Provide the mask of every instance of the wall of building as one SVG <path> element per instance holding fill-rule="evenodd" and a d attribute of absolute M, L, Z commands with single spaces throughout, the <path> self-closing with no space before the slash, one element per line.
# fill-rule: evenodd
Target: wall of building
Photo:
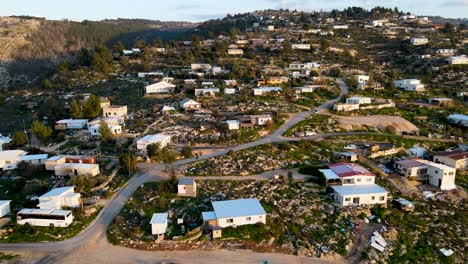
<path fill-rule="evenodd" d="M 229 218 L 219 218 L 217 222 L 219 227 L 223 227 L 221 228 L 232 226 L 238 226 L 250 224 L 262 223 L 266 224 L 266 215 L 258 215 L 256 216 L 249 216 L 251 217 L 250 221 L 246 219 L 248 218 L 246 217 L 234 217 L 232 223 L 228 223 L 227 220 Z"/>

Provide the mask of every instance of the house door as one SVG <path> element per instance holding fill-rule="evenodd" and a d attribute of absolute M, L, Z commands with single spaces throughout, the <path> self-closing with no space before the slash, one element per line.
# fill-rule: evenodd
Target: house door
<path fill-rule="evenodd" d="M 353 204 L 359 204 L 360 198 L 359 197 L 355 197 L 354 199 L 353 197 Z"/>
<path fill-rule="evenodd" d="M 442 179 L 439 179 L 438 186 L 440 188 L 442 183 Z"/>
<path fill-rule="evenodd" d="M 77 175 L 78 175 L 78 173 L 76 169 L 74 169 L 74 174 Z"/>

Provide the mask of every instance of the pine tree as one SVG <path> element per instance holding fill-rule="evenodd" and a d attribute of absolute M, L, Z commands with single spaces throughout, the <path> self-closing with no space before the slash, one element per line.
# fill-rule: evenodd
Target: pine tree
<path fill-rule="evenodd" d="M 99 131 L 101 138 L 104 142 L 108 142 L 111 138 L 112 136 L 112 132 L 107 123 L 102 120 L 100 123 Z"/>
<path fill-rule="evenodd" d="M 52 133 L 52 129 L 49 127 L 38 121 L 34 121 L 32 124 L 31 129 L 32 133 L 41 143 L 45 143 L 48 140 Z"/>
<path fill-rule="evenodd" d="M 82 112 L 78 103 L 75 99 L 73 99 L 70 104 L 70 116 L 73 118 L 81 118 L 83 113 Z"/>

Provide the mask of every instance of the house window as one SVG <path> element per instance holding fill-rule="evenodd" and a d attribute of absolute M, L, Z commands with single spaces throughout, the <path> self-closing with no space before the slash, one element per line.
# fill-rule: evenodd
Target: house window
<path fill-rule="evenodd" d="M 375 196 L 371 196 L 371 200 L 375 200 Z"/>
<path fill-rule="evenodd" d="M 380 201 L 384 201 L 385 200 L 385 196 L 380 196 Z"/>
<path fill-rule="evenodd" d="M 372 178 L 367 178 L 366 180 L 367 182 L 371 182 L 372 180 Z"/>
<path fill-rule="evenodd" d="M 435 173 L 438 174 L 438 170 L 435 170 Z"/>
<path fill-rule="evenodd" d="M 351 198 L 345 198 L 346 203 L 347 202 L 351 201 Z"/>
<path fill-rule="evenodd" d="M 234 222 L 233 218 L 229 218 L 231 219 L 226 219 L 226 222 L 229 223 L 233 223 Z"/>
<path fill-rule="evenodd" d="M 260 214 L 259 219 L 262 219 L 263 216 L 261 215 Z"/>
<path fill-rule="evenodd" d="M 251 217 L 246 217 L 246 221 L 251 221 Z"/>
<path fill-rule="evenodd" d="M 358 177 L 357 182 L 361 182 L 361 178 L 359 178 Z"/>

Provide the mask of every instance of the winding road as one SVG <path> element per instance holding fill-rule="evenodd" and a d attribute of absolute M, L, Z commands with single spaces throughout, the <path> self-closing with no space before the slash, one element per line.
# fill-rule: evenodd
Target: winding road
<path fill-rule="evenodd" d="M 222 261 L 226 262 L 247 263 L 263 263 L 266 259 L 271 263 L 327 263 L 327 261 L 311 258 L 269 253 L 257 253 L 249 251 L 223 250 L 210 251 L 204 250 L 180 251 L 143 251 L 111 245 L 107 240 L 106 235 L 107 228 L 139 186 L 147 182 L 160 181 L 168 177 L 162 172 L 163 166 L 159 164 L 140 163 L 139 168 L 139 173 L 133 177 L 115 194 L 90 225 L 78 235 L 70 239 L 56 242 L 24 243 L 0 243 L 0 251 L 16 253 L 20 254 L 24 263 L 218 263 Z M 342 80 L 336 80 L 342 90 L 340 96 L 323 104 L 315 109 L 318 111 L 306 111 L 293 115 L 280 127 L 270 134 L 256 141 L 215 151 L 215 152 L 195 158 L 179 160 L 172 165 L 179 166 L 196 161 L 224 155 L 231 150 L 237 151 L 265 144 L 300 140 L 300 138 L 287 138 L 282 136 L 287 130 L 302 121 L 315 112 L 326 112 L 329 107 L 341 99 L 341 96 L 348 93 L 348 88 Z M 341 135 L 360 134 L 360 132 L 352 132 L 348 133 L 333 133 L 317 135 L 306 138 L 312 140 Z"/>

